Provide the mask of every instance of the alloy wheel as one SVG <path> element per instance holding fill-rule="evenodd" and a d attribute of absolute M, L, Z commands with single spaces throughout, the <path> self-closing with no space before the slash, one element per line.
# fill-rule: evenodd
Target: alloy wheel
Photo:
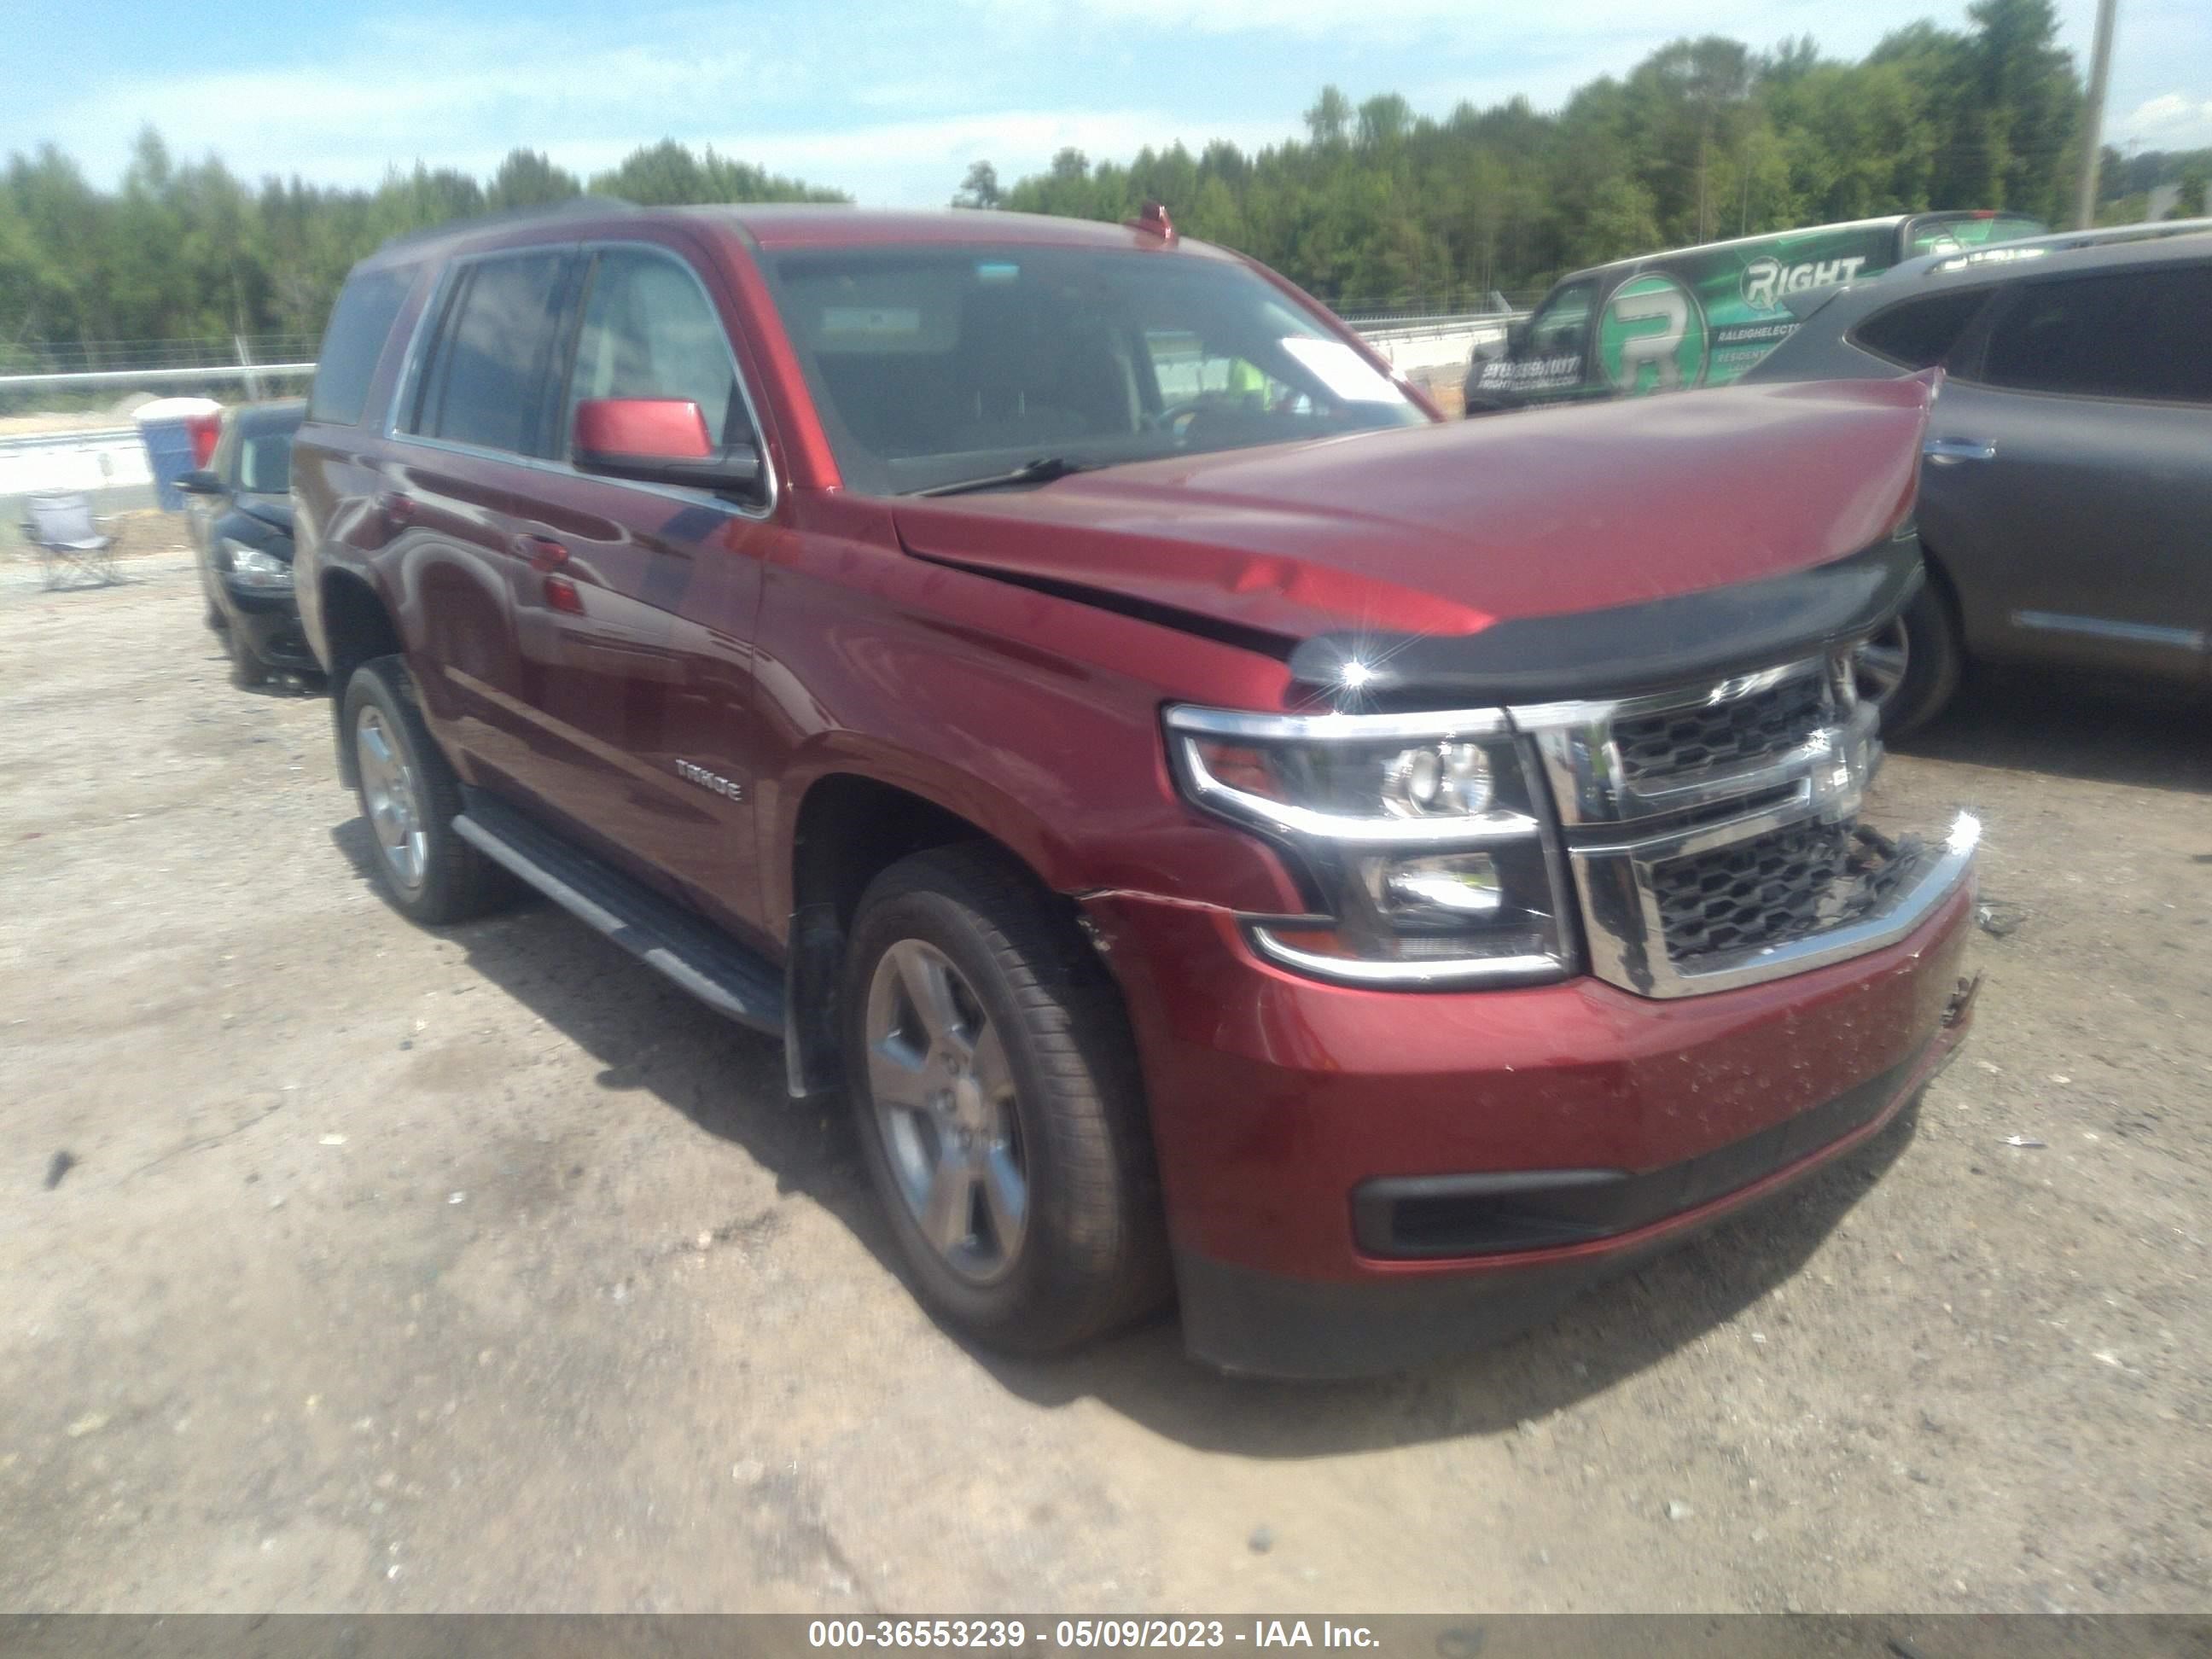
<path fill-rule="evenodd" d="M 908 938 L 893 944 L 878 961 L 871 982 L 866 1014 L 868 1080 L 875 1121 L 896 1185 L 922 1237 L 951 1271 L 971 1284 L 986 1285 L 1003 1278 L 1018 1258 L 1027 1228 L 1029 1188 L 1013 1079 L 1003 1041 L 969 981 L 940 950 Z"/>
<path fill-rule="evenodd" d="M 388 872 L 403 889 L 411 893 L 421 887 L 427 866 L 428 840 L 414 775 L 380 710 L 372 704 L 362 708 L 356 726 L 356 753 L 362 798 Z"/>
<path fill-rule="evenodd" d="M 1860 698 L 1880 708 L 1887 704 L 1903 684 L 1910 667 L 1910 636 L 1901 617 L 1862 643 L 1853 653 L 1853 667 Z"/>

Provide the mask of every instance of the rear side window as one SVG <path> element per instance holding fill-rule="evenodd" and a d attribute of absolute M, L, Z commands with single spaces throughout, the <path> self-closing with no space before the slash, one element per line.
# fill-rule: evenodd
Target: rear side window
<path fill-rule="evenodd" d="M 711 440 L 718 446 L 748 434 L 748 422 L 738 392 L 735 363 L 723 327 L 698 280 L 672 256 L 629 248 L 601 252 L 594 264 L 579 335 L 563 441 L 573 426 L 574 404 L 587 398 L 680 398 L 695 402 L 703 412 Z"/>
<path fill-rule="evenodd" d="M 538 415 L 547 374 L 555 356 L 557 298 L 568 256 L 560 251 L 535 251 L 476 261 L 462 268 L 427 359 L 416 416 L 408 429 L 419 435 L 517 453 L 547 453 Z"/>
<path fill-rule="evenodd" d="M 1852 342 L 1867 350 L 1909 369 L 1924 369 L 1942 363 L 1990 296 L 1988 289 L 1945 292 L 1893 306 L 1863 320 L 1853 331 Z"/>
<path fill-rule="evenodd" d="M 414 267 L 381 269 L 356 275 L 345 284 L 333 309 L 319 352 L 309 402 L 307 419 L 340 424 L 357 424 L 362 416 L 373 376 L 394 322 L 416 277 Z"/>
<path fill-rule="evenodd" d="M 2041 392 L 2177 402 L 2212 403 L 2212 264 L 2193 267 L 2145 270 L 2023 284 L 1992 327 L 1979 380 L 1994 386 Z"/>

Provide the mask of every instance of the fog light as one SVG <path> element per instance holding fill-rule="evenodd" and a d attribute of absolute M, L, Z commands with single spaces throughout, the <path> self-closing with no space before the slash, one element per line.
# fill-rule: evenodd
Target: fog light
<path fill-rule="evenodd" d="M 1369 885 L 1380 913 L 1389 917 L 1419 918 L 1424 915 L 1457 920 L 1486 919 L 1496 915 L 1504 905 L 1503 884 L 1494 860 L 1487 853 L 1470 853 L 1406 859 L 1374 860 L 1368 868 Z"/>

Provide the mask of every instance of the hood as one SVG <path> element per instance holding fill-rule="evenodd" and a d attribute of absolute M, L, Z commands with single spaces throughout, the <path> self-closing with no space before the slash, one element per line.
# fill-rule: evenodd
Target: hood
<path fill-rule="evenodd" d="M 293 536 L 295 526 L 293 503 L 288 495 L 258 494 L 240 494 L 234 501 L 237 510 L 289 538 Z"/>
<path fill-rule="evenodd" d="M 1794 573 L 1842 558 L 1887 537 L 1911 508 L 1931 385 L 1926 378 L 1717 390 L 1137 464 L 1070 477 L 1033 489 L 896 502 L 898 532 L 910 554 L 1036 585 L 1099 596 L 1231 631 L 1294 641 L 1348 629 L 1462 636 L 1528 618 L 1623 607 Z"/>

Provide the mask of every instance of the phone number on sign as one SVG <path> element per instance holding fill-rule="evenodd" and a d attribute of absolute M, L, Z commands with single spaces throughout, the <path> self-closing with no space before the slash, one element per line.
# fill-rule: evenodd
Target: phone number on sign
<path fill-rule="evenodd" d="M 1062 1649 L 1219 1648 L 1228 1645 L 1230 1635 L 1221 1620 L 1061 1620 L 1053 1626 L 1032 1628 L 1018 1620 L 827 1620 L 809 1622 L 809 1645 L 819 1649 L 1017 1649 L 1034 1639 Z"/>

